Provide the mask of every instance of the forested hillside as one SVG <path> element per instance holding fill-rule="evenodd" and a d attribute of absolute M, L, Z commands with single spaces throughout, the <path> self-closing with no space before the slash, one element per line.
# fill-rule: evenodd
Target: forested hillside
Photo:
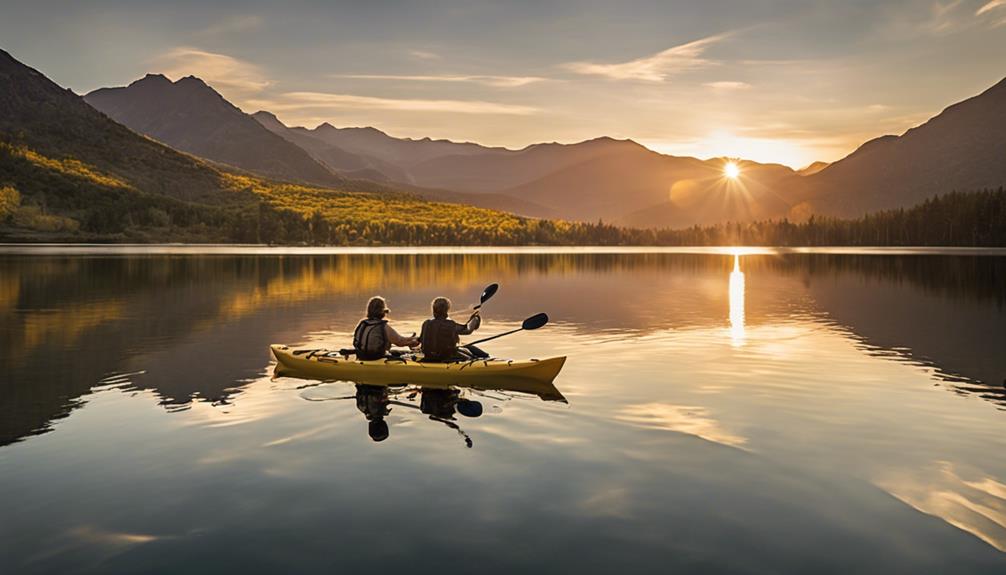
<path fill-rule="evenodd" d="M 725 224 L 711 227 L 695 227 L 683 230 L 655 232 L 655 242 L 666 245 L 838 246 L 957 246 L 1006 247 L 1006 188 L 973 192 L 954 192 L 933 197 L 914 207 L 883 211 L 852 219 L 815 216 L 800 224 L 783 220 Z"/>

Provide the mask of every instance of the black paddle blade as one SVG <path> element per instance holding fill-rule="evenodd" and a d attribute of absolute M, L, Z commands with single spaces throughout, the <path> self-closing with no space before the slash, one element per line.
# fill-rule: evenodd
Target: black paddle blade
<path fill-rule="evenodd" d="M 493 283 L 485 288 L 480 298 L 480 305 L 484 303 L 488 300 L 498 291 L 499 287 L 498 283 Z"/>
<path fill-rule="evenodd" d="M 535 330 L 547 324 L 549 320 L 547 313 L 540 313 L 525 319 L 522 323 L 522 330 Z"/>

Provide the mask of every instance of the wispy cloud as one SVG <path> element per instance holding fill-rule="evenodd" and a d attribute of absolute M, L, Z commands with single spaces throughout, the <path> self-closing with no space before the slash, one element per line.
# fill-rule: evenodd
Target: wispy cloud
<path fill-rule="evenodd" d="M 730 91 L 745 90 L 751 88 L 751 85 L 745 82 L 735 81 L 716 81 L 705 83 L 704 86 L 717 90 L 724 91 Z"/>
<path fill-rule="evenodd" d="M 963 0 L 952 0 L 946 3 L 940 2 L 934 2 L 930 7 L 929 19 L 923 22 L 923 29 L 929 32 L 940 34 L 954 31 L 960 28 L 964 23 L 966 19 L 960 16 L 967 16 L 967 13 L 960 14 L 958 9 L 962 6 Z"/>
<path fill-rule="evenodd" d="M 976 12 L 976 16 L 980 16 L 1002 7 L 1006 7 L 1006 0 L 991 0 L 979 8 Z"/>
<path fill-rule="evenodd" d="M 412 59 L 421 60 L 438 60 L 442 57 L 438 54 L 430 51 L 418 50 L 411 50 L 407 53 Z"/>
<path fill-rule="evenodd" d="M 152 61 L 152 65 L 159 71 L 172 78 L 193 75 L 199 77 L 218 90 L 239 97 L 261 92 L 272 84 L 258 66 L 227 55 L 210 52 L 196 48 L 183 46 L 175 48 L 159 56 Z"/>
<path fill-rule="evenodd" d="M 619 63 L 573 62 L 562 65 L 565 69 L 577 74 L 600 76 L 615 80 L 634 80 L 652 82 L 661 82 L 673 75 L 711 65 L 715 62 L 702 57 L 708 48 L 726 38 L 729 34 L 720 34 L 673 47 L 650 56 Z"/>
<path fill-rule="evenodd" d="M 989 26 L 995 28 L 1006 24 L 1006 0 L 988 0 L 976 9 L 964 0 L 951 0 L 947 2 L 936 2 L 931 5 L 928 19 L 922 23 L 922 29 L 927 32 L 939 35 L 944 35 L 961 32 L 981 26 Z"/>
<path fill-rule="evenodd" d="M 268 100 L 253 100 L 248 103 L 274 112 L 313 109 L 369 109 L 374 110 L 499 115 L 529 115 L 538 112 L 537 108 L 526 106 L 483 101 L 463 100 L 398 99 L 346 94 L 315 92 L 287 92 L 277 98 Z"/>
<path fill-rule="evenodd" d="M 508 88 L 520 87 L 535 83 L 546 81 L 547 79 L 542 77 L 528 76 L 471 75 L 396 75 L 374 74 L 339 74 L 331 76 L 336 78 L 422 82 L 472 83 L 495 87 Z"/>
<path fill-rule="evenodd" d="M 714 442 L 735 447 L 741 447 L 747 442 L 747 438 L 724 429 L 720 422 L 715 419 L 707 408 L 696 406 L 686 406 L 663 403 L 632 404 L 618 411 L 615 419 L 645 428 L 660 429 L 692 435 Z"/>

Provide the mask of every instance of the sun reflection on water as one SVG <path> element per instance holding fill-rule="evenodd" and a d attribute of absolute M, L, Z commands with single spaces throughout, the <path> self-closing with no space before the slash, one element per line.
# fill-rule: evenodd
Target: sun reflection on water
<path fill-rule="evenodd" d="M 745 342 L 745 280 L 744 273 L 740 270 L 739 255 L 734 254 L 734 268 L 730 275 L 729 282 L 729 311 L 730 333 L 733 347 L 741 347 Z"/>

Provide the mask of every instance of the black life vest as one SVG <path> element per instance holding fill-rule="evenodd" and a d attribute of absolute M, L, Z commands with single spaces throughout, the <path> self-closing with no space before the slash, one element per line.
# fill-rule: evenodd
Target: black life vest
<path fill-rule="evenodd" d="M 457 353 L 459 340 L 459 331 L 465 327 L 452 320 L 444 318 L 427 319 L 423 324 L 420 338 L 424 361 L 437 362 L 445 362 L 452 361 Z"/>
<path fill-rule="evenodd" d="M 390 348 L 385 325 L 388 320 L 380 319 L 364 319 L 359 323 L 354 332 L 353 345 L 358 359 L 365 360 L 382 359 Z"/>

